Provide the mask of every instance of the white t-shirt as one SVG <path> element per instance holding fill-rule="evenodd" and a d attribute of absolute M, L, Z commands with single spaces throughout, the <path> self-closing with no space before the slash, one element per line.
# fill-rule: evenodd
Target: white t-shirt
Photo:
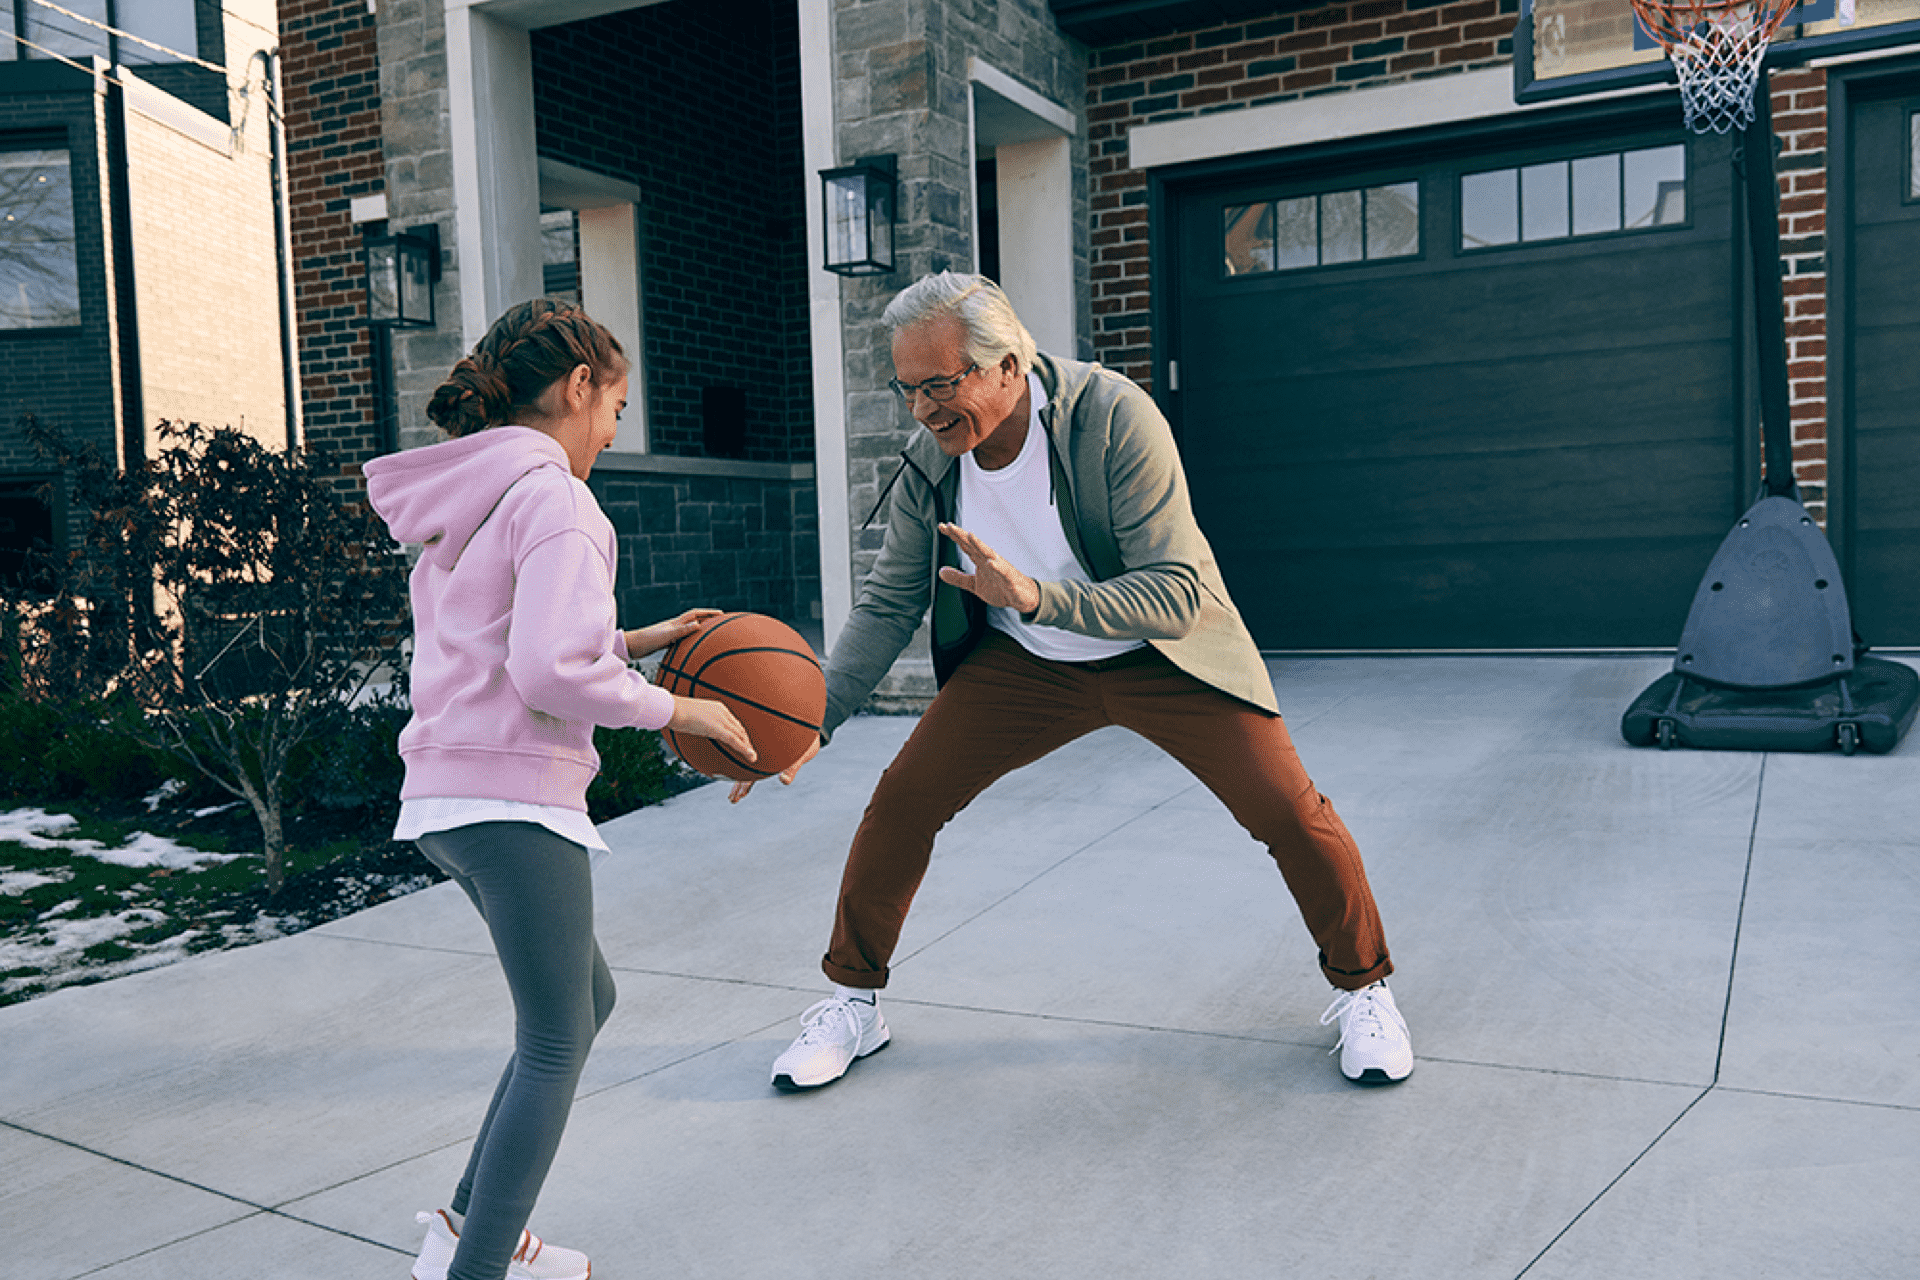
<path fill-rule="evenodd" d="M 559 806 L 481 798 L 449 797 L 425 797 L 403 801 L 393 837 L 397 841 L 417 840 L 421 835 L 487 822 L 523 822 L 539 825 L 564 839 L 595 852 L 606 853 L 609 848 L 586 813 Z"/>
<path fill-rule="evenodd" d="M 971 451 L 960 458 L 959 523 L 1009 563 L 1035 581 L 1092 581 L 1071 553 L 1051 491 L 1049 449 L 1040 415 L 1048 400 L 1039 378 L 1029 371 L 1032 414 L 1020 454 L 1009 465 L 993 471 L 980 467 Z M 989 623 L 1041 658 L 1066 662 L 1084 662 L 1109 658 L 1142 647 L 1144 641 L 1099 639 L 1063 629 L 1025 622 L 1016 610 L 1006 607 L 989 607 Z M 972 573 L 975 567 L 963 550 L 959 556 L 963 570 Z"/>

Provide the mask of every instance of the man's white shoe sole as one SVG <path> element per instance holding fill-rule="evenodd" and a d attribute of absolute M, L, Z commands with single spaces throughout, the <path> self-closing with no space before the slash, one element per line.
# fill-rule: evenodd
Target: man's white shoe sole
<path fill-rule="evenodd" d="M 1357 1075 L 1348 1073 L 1343 1069 L 1343 1074 L 1354 1083 L 1365 1086 L 1382 1086 L 1400 1083 L 1410 1076 L 1412 1068 L 1410 1064 L 1396 1074 L 1390 1074 L 1388 1069 L 1377 1067 L 1366 1068 Z"/>
<path fill-rule="evenodd" d="M 796 1080 L 792 1074 L 784 1073 L 774 1075 L 772 1079 L 773 1087 L 782 1092 L 791 1093 L 804 1092 L 823 1087 L 842 1078 L 854 1063 L 887 1047 L 892 1041 L 889 1033 L 878 1043 L 862 1049 L 839 1071 L 818 1080 Z"/>

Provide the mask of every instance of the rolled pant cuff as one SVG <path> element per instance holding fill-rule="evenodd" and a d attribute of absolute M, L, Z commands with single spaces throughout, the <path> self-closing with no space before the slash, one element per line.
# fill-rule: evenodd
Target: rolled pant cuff
<path fill-rule="evenodd" d="M 821 968 L 831 981 L 851 988 L 876 990 L 884 988 L 888 982 L 890 970 L 884 969 L 880 971 L 848 969 L 835 964 L 829 958 L 823 957 Z"/>
<path fill-rule="evenodd" d="M 1390 957 L 1382 957 L 1380 961 L 1370 968 L 1355 972 L 1344 971 L 1330 966 L 1323 955 L 1319 960 L 1323 974 L 1334 987 L 1348 991 L 1357 991 L 1389 976 L 1394 970 Z"/>

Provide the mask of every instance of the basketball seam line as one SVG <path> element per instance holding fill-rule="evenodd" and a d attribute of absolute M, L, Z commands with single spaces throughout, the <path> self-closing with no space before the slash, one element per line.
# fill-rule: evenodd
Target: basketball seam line
<path fill-rule="evenodd" d="M 743 696 L 729 689 L 687 672 L 675 671 L 671 673 L 688 681 L 695 688 L 705 688 L 797 726 L 819 732 L 820 724 L 810 722 Z"/>

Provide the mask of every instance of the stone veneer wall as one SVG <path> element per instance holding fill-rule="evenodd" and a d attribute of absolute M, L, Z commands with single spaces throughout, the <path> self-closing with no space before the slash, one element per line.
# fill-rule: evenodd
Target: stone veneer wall
<path fill-rule="evenodd" d="M 466 353 L 460 329 L 460 272 L 453 209 L 453 179 L 444 8 L 438 0 L 380 0 L 377 24 L 380 124 L 389 225 L 410 229 L 429 223 L 439 226 L 444 274 L 436 289 L 436 315 L 440 322 L 434 330 L 397 330 L 392 342 L 398 409 L 398 437 L 402 448 L 438 441 L 440 434 L 425 417 L 425 404 L 451 367 Z"/>
<path fill-rule="evenodd" d="M 929 272 L 974 269 L 970 57 L 978 57 L 1054 102 L 1072 109 L 1085 93 L 1086 62 L 1083 46 L 1058 32 L 1045 6 L 1018 0 L 834 0 L 836 140 L 841 164 L 867 155 L 894 154 L 899 164 L 898 269 L 891 276 L 845 280 L 841 286 L 847 403 L 849 514 L 853 522 L 854 582 L 863 579 L 882 541 L 882 518 L 870 528 L 859 527 L 898 465 L 898 454 L 915 428 L 886 384 L 892 375 L 888 336 L 879 318 L 897 291 Z M 1078 333 L 1091 332 L 1085 279 L 1087 141 L 1083 130 L 1072 139 Z"/>

